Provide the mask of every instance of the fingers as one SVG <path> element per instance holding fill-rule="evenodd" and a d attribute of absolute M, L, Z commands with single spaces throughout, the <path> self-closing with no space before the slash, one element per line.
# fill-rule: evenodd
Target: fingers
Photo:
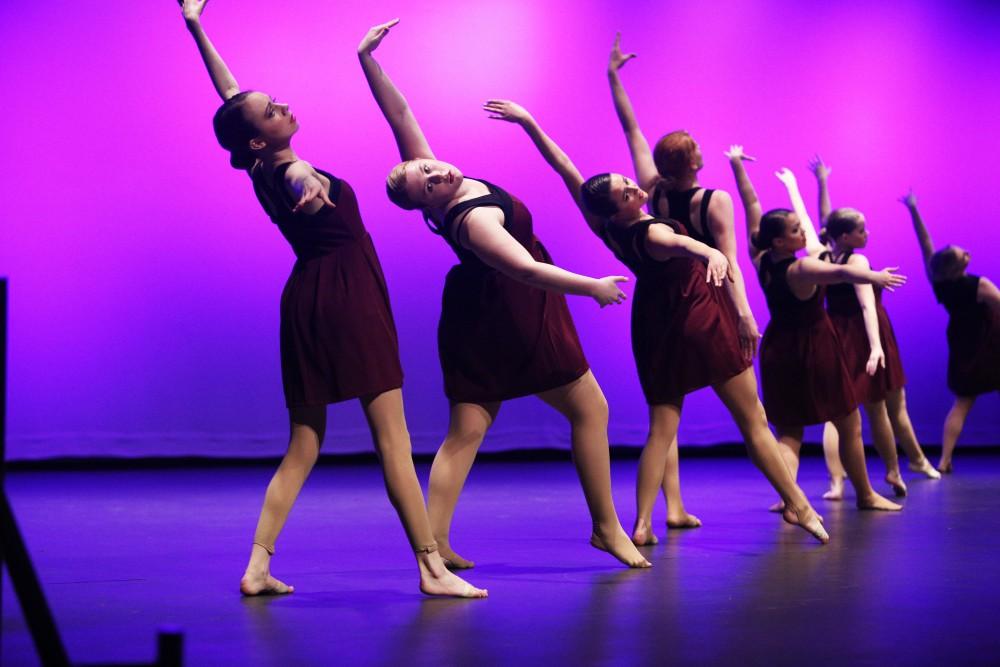
<path fill-rule="evenodd" d="M 611 280 L 615 283 L 628 282 L 630 278 L 623 276 L 611 276 Z"/>

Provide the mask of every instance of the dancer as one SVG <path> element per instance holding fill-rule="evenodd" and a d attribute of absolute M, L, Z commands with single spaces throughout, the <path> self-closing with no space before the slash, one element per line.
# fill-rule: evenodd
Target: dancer
<path fill-rule="evenodd" d="M 391 171 L 386 185 L 390 199 L 404 209 L 421 209 L 427 224 L 447 242 L 461 261 L 447 273 L 438 338 L 446 394 L 450 402 L 450 429 L 432 464 L 428 503 L 434 534 L 448 563 L 455 568 L 471 567 L 474 563 L 458 555 L 450 546 L 450 525 L 457 501 L 480 444 L 504 400 L 534 394 L 566 416 L 571 426 L 573 456 L 593 523 L 591 543 L 633 568 L 650 566 L 622 530 L 612 500 L 607 432 L 608 404 L 583 355 L 563 293 L 591 296 L 602 306 L 625 299 L 617 284 L 627 279 L 618 275 L 595 280 L 554 267 L 548 254 L 533 233 L 531 216 L 522 203 L 497 186 L 465 176 L 453 165 L 436 159 L 403 95 L 371 55 L 398 19 L 373 27 L 358 46 L 358 56 L 372 92 L 392 130 L 403 161 Z"/>
<path fill-rule="evenodd" d="M 492 118 L 516 123 L 523 128 L 550 166 L 560 175 L 589 227 L 637 277 L 632 310 L 632 346 L 643 392 L 649 406 L 650 433 L 640 459 L 636 491 L 637 515 L 632 537 L 637 545 L 657 543 L 650 522 L 669 449 L 674 446 L 685 394 L 710 385 L 732 415 L 755 462 L 785 502 L 784 520 L 803 527 L 823 543 L 830 540 L 819 518 L 786 468 L 756 392 L 756 380 L 749 362 L 742 352 L 732 310 L 723 306 L 728 301 L 722 285 L 732 278 L 731 267 L 721 252 L 688 236 L 683 224 L 650 216 L 641 210 L 649 196 L 632 180 L 617 174 L 602 174 L 585 181 L 570 159 L 523 107 L 505 100 L 490 100 L 484 107 Z"/>
<path fill-rule="evenodd" d="M 776 174 L 789 190 L 794 210 L 774 209 L 761 216 L 761 205 L 743 164 L 743 147 L 736 145 L 727 152 L 744 207 L 750 251 L 771 315 L 761 346 L 760 365 L 764 405 L 768 418 L 777 430 L 782 453 L 793 477 L 797 477 L 803 430 L 806 425 L 832 422 L 838 433 L 841 458 L 856 493 L 858 509 L 896 511 L 903 508 L 878 494 L 872 487 L 866 469 L 858 405 L 839 343 L 835 345 L 836 333 L 823 305 L 825 285 L 841 282 L 871 284 L 890 289 L 903 284 L 906 277 L 894 274 L 894 268 L 876 272 L 857 265 L 833 265 L 818 258 L 825 249 L 816 234 L 797 189 L 793 173 L 785 169 Z M 799 258 L 795 255 L 802 249 L 807 249 L 808 257 Z M 772 509 L 781 509 L 781 502 Z"/>
<path fill-rule="evenodd" d="M 886 468 L 885 480 L 898 496 L 906 496 L 907 490 L 901 475 L 896 447 L 897 434 L 909 461 L 909 468 L 932 479 L 940 479 L 940 473 L 934 469 L 920 447 L 905 407 L 904 374 L 894 331 L 881 299 L 881 291 L 868 285 L 842 284 L 829 285 L 826 295 L 828 313 L 839 337 L 857 397 L 861 400 L 870 423 L 875 446 Z M 868 259 L 856 251 L 866 247 L 869 235 L 866 217 L 854 208 L 839 208 L 831 212 L 828 182 L 829 168 L 817 154 L 808 164 L 818 183 L 820 215 L 825 231 L 821 237 L 831 250 L 821 256 L 837 264 L 854 263 L 869 269 Z M 823 446 L 831 481 L 830 489 L 822 497 L 832 500 L 842 500 L 845 472 L 839 459 L 836 432 L 831 423 L 825 423 L 823 435 Z"/>
<path fill-rule="evenodd" d="M 268 486 L 254 537 L 250 559 L 239 588 L 244 595 L 289 594 L 295 589 L 270 575 L 270 563 L 279 533 L 298 494 L 317 459 L 326 429 L 326 404 L 357 398 L 364 410 L 381 463 L 388 495 L 400 518 L 417 560 L 421 591 L 432 596 L 486 597 L 488 591 L 475 588 L 446 569 L 433 537 L 413 463 L 403 409 L 397 339 L 383 276 L 372 242 L 363 225 L 353 191 L 346 182 L 299 159 L 289 142 L 300 126 L 288 106 L 261 92 L 243 91 L 205 33 L 200 18 L 207 0 L 182 0 L 182 13 L 215 87 L 224 102 L 212 120 L 220 145 L 230 152 L 232 167 L 247 171 L 260 202 L 298 257 L 282 293 L 280 315 L 282 378 L 290 419 L 291 436 L 288 450 Z"/>
<path fill-rule="evenodd" d="M 739 342 L 744 357 L 750 364 L 756 352 L 760 334 L 746 295 L 745 282 L 739 266 L 731 196 L 725 191 L 702 188 L 698 181 L 698 173 L 703 167 L 703 158 L 697 143 L 685 130 L 673 131 L 660 138 L 652 151 L 638 123 L 629 97 L 620 78 L 619 70 L 637 54 L 633 53 L 623 54 L 620 47 L 620 34 L 617 34 L 609 59 L 608 76 L 616 112 L 626 137 L 638 183 L 643 190 L 650 193 L 648 209 L 651 214 L 661 219 L 673 219 L 682 223 L 690 236 L 723 253 L 730 265 L 733 278 L 724 285 L 729 299 L 723 306 L 736 318 Z M 686 513 L 681 497 L 677 456 L 678 448 L 674 442 L 664 473 L 663 488 L 668 507 L 668 527 L 693 527 L 701 524 L 697 518 Z"/>
<path fill-rule="evenodd" d="M 949 313 L 947 336 L 949 353 L 947 383 L 956 399 L 945 420 L 942 437 L 942 454 L 937 469 L 943 473 L 951 473 L 953 469 L 952 456 L 966 418 L 979 395 L 1000 390 L 1000 292 L 990 279 L 967 273 L 971 253 L 959 246 L 948 245 L 935 252 L 933 243 L 918 210 L 916 198 L 912 191 L 899 199 L 909 211 L 922 253 L 927 276 L 931 282 L 936 299 Z"/>

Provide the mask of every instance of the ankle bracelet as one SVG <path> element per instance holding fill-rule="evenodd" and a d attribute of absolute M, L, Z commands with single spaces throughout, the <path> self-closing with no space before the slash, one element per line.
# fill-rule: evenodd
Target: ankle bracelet
<path fill-rule="evenodd" d="M 414 547 L 414 552 L 417 554 L 428 554 L 438 551 L 438 546 L 436 542 L 424 546 Z"/>
<path fill-rule="evenodd" d="M 275 550 L 273 546 L 270 546 L 260 542 L 253 542 L 253 545 L 259 546 L 262 548 L 271 556 L 275 555 Z"/>

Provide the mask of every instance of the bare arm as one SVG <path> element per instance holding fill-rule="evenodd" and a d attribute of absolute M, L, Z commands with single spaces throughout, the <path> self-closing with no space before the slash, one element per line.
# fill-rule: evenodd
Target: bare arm
<path fill-rule="evenodd" d="M 815 176 L 817 181 L 818 186 L 819 210 L 821 226 L 825 226 L 828 217 L 832 209 L 828 185 L 828 178 L 831 170 L 823 161 L 818 152 L 809 162 L 809 167 Z"/>
<path fill-rule="evenodd" d="M 1000 291 L 994 283 L 985 277 L 981 277 L 977 289 L 977 302 L 984 303 L 988 305 L 992 310 L 995 317 L 1000 317 Z"/>
<path fill-rule="evenodd" d="M 869 343 L 870 354 L 866 364 L 866 373 L 871 376 L 875 374 L 879 367 L 885 368 L 885 357 L 881 342 L 874 291 L 870 284 L 855 284 L 854 289 L 860 305 L 867 339 Z M 847 263 L 866 269 L 870 269 L 870 265 L 867 259 L 863 255 L 852 254 Z"/>
<path fill-rule="evenodd" d="M 622 54 L 620 47 L 620 32 L 616 37 L 609 61 L 608 76 L 615 109 L 627 140 L 636 175 L 636 179 L 642 188 L 649 192 L 660 178 L 654 163 L 649 145 L 638 124 L 629 98 L 620 79 L 619 71 L 627 61 L 635 57 L 634 53 Z"/>
<path fill-rule="evenodd" d="M 669 226 L 662 224 L 651 224 L 649 228 L 645 244 L 647 252 L 656 260 L 663 261 L 675 257 L 688 257 L 704 261 L 707 265 L 706 282 L 710 282 L 719 287 L 732 280 L 731 266 L 726 258 L 720 251 L 690 237 L 675 233 Z"/>
<path fill-rule="evenodd" d="M 758 327 L 749 305 L 745 283 L 737 259 L 737 246 L 735 237 L 733 204 L 731 197 L 726 191 L 716 191 L 709 203 L 707 221 L 703 221 L 711 231 L 718 248 L 726 258 L 731 270 L 732 280 L 725 283 L 727 293 L 739 316 L 738 331 L 743 356 L 749 361 L 753 359 L 760 336 Z"/>
<path fill-rule="evenodd" d="M 336 206 L 329 198 L 328 191 L 311 164 L 303 160 L 297 160 L 288 167 L 285 173 L 285 186 L 298 200 L 292 211 L 293 213 L 301 211 L 311 215 L 320 210 L 324 204 L 334 208 Z"/>
<path fill-rule="evenodd" d="M 239 86 L 233 75 L 206 34 L 200 22 L 200 17 L 207 0 L 181 0 L 182 13 L 188 29 L 195 41 L 200 54 L 216 90 L 223 100 L 227 100 L 240 92 Z"/>
<path fill-rule="evenodd" d="M 600 236 L 604 224 L 602 219 L 589 213 L 584 206 L 581 197 L 581 187 L 584 181 L 581 174 L 567 154 L 549 137 L 526 109 L 511 101 L 494 99 L 487 102 L 483 108 L 490 114 L 489 118 L 511 122 L 520 125 L 531 139 L 545 160 L 560 176 L 589 227 L 596 235 Z"/>
<path fill-rule="evenodd" d="M 783 168 L 774 174 L 786 187 L 793 209 L 799 218 L 806 237 L 806 249 L 809 257 L 815 257 L 828 249 L 821 241 L 806 208 L 793 173 L 787 168 Z"/>
<path fill-rule="evenodd" d="M 917 207 L 917 201 L 915 196 L 911 190 L 900 199 L 910 213 L 913 225 L 920 247 L 923 258 L 925 272 L 929 280 L 931 278 L 930 260 L 934 254 L 934 246 L 929 233 L 927 230 Z"/>
<path fill-rule="evenodd" d="M 420 127 L 405 98 L 374 58 L 372 54 L 392 27 L 399 23 L 399 18 L 394 20 L 372 27 L 358 45 L 358 57 L 373 96 L 393 132 L 402 160 L 435 157 Z"/>
<path fill-rule="evenodd" d="M 503 228 L 503 214 L 496 208 L 476 208 L 468 213 L 461 228 L 459 242 L 478 256 L 484 263 L 516 280 L 538 288 L 569 294 L 589 296 L 595 299 L 602 307 L 614 303 L 620 303 L 627 297 L 618 287 L 617 283 L 627 281 L 624 276 L 613 276 L 597 279 L 573 273 L 547 263 L 539 262 Z"/>
<path fill-rule="evenodd" d="M 898 267 L 887 267 L 880 271 L 876 271 L 854 264 L 839 265 L 824 261 L 814 257 L 805 257 L 795 262 L 788 270 L 789 279 L 803 285 L 807 284 L 818 285 L 842 283 L 877 285 L 891 291 L 906 283 L 906 277 L 895 273 Z"/>
<path fill-rule="evenodd" d="M 733 170 L 738 190 L 745 212 L 746 232 L 748 243 L 748 249 L 751 259 L 756 266 L 764 251 L 757 249 L 752 240 L 759 230 L 762 213 L 762 208 L 757 195 L 743 164 L 745 160 L 756 160 L 744 153 L 742 145 L 732 145 L 725 154 L 728 159 Z"/>

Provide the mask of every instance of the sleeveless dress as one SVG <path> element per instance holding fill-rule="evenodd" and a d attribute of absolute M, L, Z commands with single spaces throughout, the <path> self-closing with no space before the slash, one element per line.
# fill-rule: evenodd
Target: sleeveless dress
<path fill-rule="evenodd" d="M 603 241 L 637 277 L 633 296 L 631 330 L 633 352 L 642 389 L 647 402 L 652 405 L 667 403 L 677 405 L 685 395 L 698 389 L 725 381 L 739 374 L 750 365 L 741 355 L 734 310 L 724 307 L 730 301 L 724 289 L 707 283 L 705 263 L 692 258 L 676 257 L 660 262 L 649 255 L 645 244 L 651 224 L 665 224 L 678 234 L 686 235 L 686 228 L 676 220 L 642 220 L 625 228 L 607 221 L 601 235 Z"/>
<path fill-rule="evenodd" d="M 970 397 L 1000 389 L 1000 323 L 987 304 L 976 302 L 980 276 L 964 275 L 956 280 L 933 282 L 932 287 L 938 302 L 944 305 L 949 314 L 947 337 L 949 352 L 947 381 L 949 389 L 957 396 Z"/>
<path fill-rule="evenodd" d="M 761 256 L 758 276 L 765 295 L 771 317 L 760 345 L 760 369 L 764 408 L 770 422 L 779 427 L 797 427 L 837 420 L 851 413 L 858 405 L 837 333 L 823 306 L 824 288 L 820 285 L 808 300 L 800 300 L 791 291 L 787 282 L 787 270 L 796 258 L 791 257 L 775 262 L 769 252 Z"/>
<path fill-rule="evenodd" d="M 671 219 L 679 221 L 684 224 L 687 231 L 687 235 L 713 248 L 718 249 L 717 243 L 707 223 L 709 204 L 715 189 L 705 189 L 699 208 L 700 214 L 699 219 L 702 228 L 700 232 L 692 221 L 691 203 L 695 194 L 703 188 L 698 187 L 683 191 L 664 190 L 660 181 L 654 187 L 650 201 L 653 215 L 661 219 Z"/>
<path fill-rule="evenodd" d="M 290 162 L 278 166 L 270 180 L 259 166 L 250 172 L 256 197 L 291 246 L 297 258 L 283 290 L 280 303 L 280 345 L 283 388 L 287 407 L 317 406 L 380 393 L 402 387 L 402 372 L 398 352 L 398 341 L 383 273 L 372 242 L 361 219 L 356 198 L 348 183 L 324 171 L 316 170 L 330 180 L 329 198 L 337 205 L 333 208 L 325 205 L 315 214 L 291 213 L 295 204 L 283 184 Z"/>
<path fill-rule="evenodd" d="M 889 392 L 902 388 L 906 383 L 896 338 L 890 321 L 882 303 L 882 289 L 873 285 L 880 340 L 885 356 L 885 368 L 878 368 L 874 376 L 869 376 L 866 371 L 866 364 L 871 351 L 865 327 L 861 306 L 856 294 L 855 285 L 848 283 L 828 285 L 826 292 L 827 311 L 840 340 L 847 366 L 857 399 L 863 403 L 884 401 Z M 837 262 L 831 253 L 825 253 L 820 257 L 833 263 L 846 264 L 852 252 L 848 251 Z"/>
<path fill-rule="evenodd" d="M 539 262 L 552 263 L 550 255 L 534 234 L 531 215 L 522 203 L 501 188 L 476 178 L 488 187 L 489 194 L 453 205 L 436 232 L 441 234 L 461 262 L 452 267 L 446 276 L 438 334 L 438 345 L 446 395 L 450 401 L 480 403 L 501 401 L 551 390 L 577 380 L 589 370 L 564 295 L 523 284 L 489 266 L 457 242 L 467 212 L 478 207 L 497 207 L 503 212 L 505 230 Z"/>

